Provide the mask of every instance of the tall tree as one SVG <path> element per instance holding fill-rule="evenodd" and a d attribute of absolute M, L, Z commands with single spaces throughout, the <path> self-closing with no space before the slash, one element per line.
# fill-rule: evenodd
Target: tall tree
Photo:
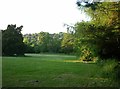
<path fill-rule="evenodd" d="M 8 25 L 7 29 L 2 31 L 2 45 L 3 43 L 2 47 L 2 51 L 3 55 L 24 55 L 24 53 L 25 49 L 24 51 L 25 47 L 23 41 L 23 39 L 21 31 L 23 27 L 24 26 L 16 27 L 16 25 L 11 25 L 13 24 L 9 25 Z"/>
<path fill-rule="evenodd" d="M 90 3 L 89 1 L 91 0 L 88 0 L 88 2 L 83 2 L 87 4 L 84 4 L 83 6 L 82 3 L 78 1 L 77 4 L 79 6 L 81 6 L 81 4 L 84 8 L 86 14 L 87 13 L 90 17 L 91 15 L 91 21 L 89 27 L 90 27 L 87 31 L 83 29 L 83 33 L 84 37 L 89 36 L 89 39 L 94 39 L 95 43 L 96 41 L 96 46 L 99 48 L 95 50 L 99 50 L 99 56 L 106 58 L 113 57 L 118 58 L 119 60 L 120 56 L 119 57 L 120 49 L 120 21 L 119 17 L 120 13 L 119 6 L 120 8 L 120 2 L 92 2 Z M 76 26 L 78 27 L 77 30 L 80 30 L 79 27 L 81 26 Z M 85 41 L 89 43 L 91 42 L 87 41 Z M 76 31 L 78 32 L 80 31 Z M 79 34 L 81 33 L 77 33 Z M 88 35 L 85 35 L 86 34 Z"/>

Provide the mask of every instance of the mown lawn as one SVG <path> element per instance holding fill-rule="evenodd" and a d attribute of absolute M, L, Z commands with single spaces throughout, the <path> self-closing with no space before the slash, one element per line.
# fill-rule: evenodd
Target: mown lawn
<path fill-rule="evenodd" d="M 89 64 L 89 63 L 68 62 L 66 61 L 68 60 L 76 60 L 76 57 L 74 56 L 67 55 L 43 54 L 28 54 L 27 57 L 3 57 L 2 64 L 3 83 L 3 87 L 116 87 L 117 85 L 118 84 L 114 82 L 109 79 L 101 77 L 100 67 L 94 63 Z"/>

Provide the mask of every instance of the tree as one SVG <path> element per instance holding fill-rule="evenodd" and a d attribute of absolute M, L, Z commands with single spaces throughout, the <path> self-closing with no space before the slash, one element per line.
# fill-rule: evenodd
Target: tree
<path fill-rule="evenodd" d="M 25 34 L 24 37 L 23 41 L 25 45 L 25 53 L 34 53 L 35 52 L 33 47 L 32 47 L 29 39 Z"/>
<path fill-rule="evenodd" d="M 64 33 L 63 36 L 63 38 L 61 44 L 61 49 L 63 53 L 69 54 L 74 52 L 74 36 L 72 34 L 68 33 Z"/>
<path fill-rule="evenodd" d="M 62 41 L 61 37 L 62 38 L 60 34 L 59 32 L 59 34 L 55 33 L 54 34 L 50 34 L 49 33 L 50 37 L 47 47 L 48 47 L 48 52 L 55 53 L 59 53 L 61 48 L 61 39 Z"/>
<path fill-rule="evenodd" d="M 96 42 L 96 32 L 94 30 L 96 29 L 94 25 L 92 24 L 90 23 L 92 22 L 83 22 L 85 21 L 78 23 L 75 24 L 75 35 L 74 33 L 75 39 L 75 48 L 77 52 L 77 55 L 80 56 L 81 61 L 82 60 L 87 60 L 85 61 L 92 60 L 93 57 L 97 56 L 97 52 L 98 53 L 96 49 L 97 49 Z"/>
<path fill-rule="evenodd" d="M 37 43 L 38 47 L 41 53 L 42 52 L 48 52 L 48 44 L 50 37 L 49 38 L 49 33 L 47 32 L 41 32 L 38 34 Z"/>
<path fill-rule="evenodd" d="M 81 26 L 77 26 L 77 31 L 80 36 L 80 34 L 78 30 L 83 31 L 82 34 L 83 32 L 84 37 L 89 36 L 89 40 L 94 40 L 94 42 L 96 42 L 95 46 L 99 49 L 95 49 L 98 51 L 98 56 L 102 57 L 103 58 L 110 58 L 112 57 L 120 59 L 118 58 L 120 58 L 119 54 L 120 50 L 120 43 L 119 45 L 120 39 L 120 20 L 118 16 L 120 13 L 119 6 L 120 8 L 120 2 L 99 2 L 101 3 L 97 2 L 91 3 L 88 2 L 84 5 L 83 6 L 86 14 L 87 13 L 90 17 L 91 15 L 91 22 L 88 22 L 92 25 L 89 25 L 87 31 L 83 28 L 83 30 L 80 30 L 79 27 Z M 78 4 L 78 6 L 81 6 L 81 2 L 76 4 Z M 92 42 L 87 40 L 87 41 L 85 42 L 90 43 Z M 95 7 L 94 9 L 92 8 Z"/>
<path fill-rule="evenodd" d="M 16 25 L 11 25 L 13 24 L 9 25 L 8 25 L 7 29 L 2 31 L 2 51 L 3 55 L 10 55 L 8 56 L 17 55 L 24 55 L 24 50 L 25 52 L 24 48 L 25 50 L 25 46 L 23 42 L 23 39 L 21 31 L 23 27 L 24 26 L 16 27 Z"/>

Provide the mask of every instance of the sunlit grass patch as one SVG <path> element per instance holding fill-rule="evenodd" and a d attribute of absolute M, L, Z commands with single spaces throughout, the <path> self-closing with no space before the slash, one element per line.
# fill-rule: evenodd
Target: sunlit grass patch
<path fill-rule="evenodd" d="M 96 61 L 85 61 L 77 59 L 73 60 L 71 60 L 67 59 L 69 60 L 64 60 L 64 62 L 68 62 L 79 63 L 96 63 Z"/>
<path fill-rule="evenodd" d="M 71 60 L 67 59 L 69 60 L 64 60 L 64 62 L 69 62 L 78 63 L 76 62 L 81 63 L 79 62 L 83 63 L 82 62 L 81 60 Z"/>

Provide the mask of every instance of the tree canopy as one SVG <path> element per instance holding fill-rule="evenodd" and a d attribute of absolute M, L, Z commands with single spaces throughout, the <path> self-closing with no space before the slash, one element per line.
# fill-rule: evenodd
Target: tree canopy
<path fill-rule="evenodd" d="M 83 50 L 87 49 L 88 50 L 90 54 L 88 55 L 94 54 L 94 56 L 100 56 L 102 58 L 115 58 L 119 59 L 120 57 L 119 55 L 120 51 L 120 17 L 119 19 L 120 12 L 119 8 L 120 6 L 120 2 L 87 2 L 83 2 L 87 4 L 82 5 L 82 4 L 83 3 L 78 1 L 77 3 L 78 7 L 83 7 L 84 9 L 84 13 L 88 14 L 91 18 L 91 21 L 87 22 L 82 22 L 76 23 L 75 27 L 76 42 L 78 50 L 82 49 L 80 48 L 84 48 L 84 49 L 81 50 L 80 53 L 84 52 Z M 83 45 L 83 43 L 87 45 L 87 46 Z"/>
<path fill-rule="evenodd" d="M 26 45 L 27 49 L 26 52 L 29 53 L 64 53 L 68 54 L 73 53 L 73 38 L 72 34 L 60 32 L 61 33 L 55 33 L 51 34 L 47 32 L 39 32 L 41 33 L 30 34 L 26 34 L 24 35 L 24 39 L 23 41 Z"/>
<path fill-rule="evenodd" d="M 24 55 L 24 51 L 25 47 L 24 46 L 23 39 L 21 31 L 23 27 L 24 26 L 16 27 L 16 25 L 11 25 L 13 24 L 9 25 L 8 25 L 6 30 L 2 30 L 2 54 L 5 55 L 10 55 L 8 56 L 17 55 Z"/>

